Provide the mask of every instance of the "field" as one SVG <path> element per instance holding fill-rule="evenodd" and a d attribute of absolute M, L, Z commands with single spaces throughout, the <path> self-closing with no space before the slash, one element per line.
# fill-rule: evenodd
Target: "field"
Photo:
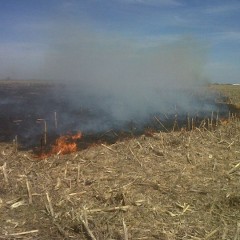
<path fill-rule="evenodd" d="M 220 100 L 224 95 L 224 100 L 228 105 L 234 109 L 240 109 L 240 85 L 221 84 L 220 84 L 214 84 L 209 87 L 214 91 L 215 91 L 219 92 Z"/>
<path fill-rule="evenodd" d="M 240 86 L 224 85 L 210 85 L 212 91 L 219 93 L 217 101 L 222 104 L 229 104 L 229 109 L 235 113 L 229 114 L 224 118 L 205 119 L 196 127 L 191 121 L 176 131 L 169 129 L 165 131 L 148 131 L 136 136 L 127 136 L 110 143 L 106 141 L 92 142 L 72 153 L 64 155 L 56 154 L 40 157 L 33 150 L 32 145 L 26 143 L 33 139 L 30 134 L 26 139 L 25 147 L 18 146 L 18 139 L 14 136 L 21 131 L 28 133 L 28 125 L 34 125 L 31 132 L 36 131 L 34 141 L 42 142 L 43 119 L 37 123 L 31 119 L 41 119 L 43 109 L 25 109 L 28 115 L 22 115 L 22 110 L 18 107 L 11 111 L 8 104 L 15 106 L 14 102 L 26 103 L 40 101 L 46 107 L 46 85 L 39 82 L 22 82 L 20 87 L 16 87 L 16 83 L 1 82 L 1 96 L 10 94 L 12 103 L 1 104 L 1 113 L 0 174 L 0 239 L 116 239 L 158 239 L 162 240 L 187 239 L 229 239 L 240 240 L 240 161 L 239 157 L 240 133 L 239 111 L 238 107 L 240 103 Z M 62 111 L 66 107 L 53 96 L 52 100 L 56 105 L 56 111 Z M 47 134 L 55 136 L 51 128 Z M 25 117 L 26 126 L 20 122 Z M 10 111 L 8 119 L 3 117 Z M 19 89 L 24 92 L 16 94 Z M 47 88 L 52 88 L 50 83 Z M 25 91 L 30 87 L 31 91 Z"/>
<path fill-rule="evenodd" d="M 229 103 L 233 103 L 238 104 L 240 103 L 240 96 L 239 92 L 240 88 L 240 85 L 221 84 L 214 84 L 210 86 L 212 87 L 211 88 L 218 91 L 223 94 L 229 97 Z"/>

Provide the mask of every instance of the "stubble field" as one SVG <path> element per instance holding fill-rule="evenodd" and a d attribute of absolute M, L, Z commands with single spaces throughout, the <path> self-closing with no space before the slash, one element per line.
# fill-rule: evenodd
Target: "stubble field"
<path fill-rule="evenodd" d="M 43 157 L 38 157 L 32 147 L 23 149 L 18 145 L 15 136 L 20 130 L 26 132 L 30 124 L 37 124 L 33 131 L 40 131 L 36 138 L 41 140 L 42 126 L 31 119 L 42 119 L 41 109 L 27 109 L 29 118 L 25 118 L 26 125 L 20 122 L 11 122 L 22 119 L 21 111 L 9 111 L 8 120 L 1 116 L 0 173 L 0 239 L 134 239 L 160 239 L 164 240 L 183 239 L 240 239 L 240 128 L 238 104 L 240 93 L 240 86 L 224 85 L 209 86 L 215 91 L 220 92 L 218 102 L 230 104 L 230 113 L 224 118 L 205 119 L 196 127 L 191 121 L 176 131 L 147 131 L 137 136 L 128 136 L 110 143 L 105 141 L 92 142 L 72 153 L 66 155 L 56 154 Z M 40 83 L 30 84 L 31 90 L 20 94 L 14 94 L 17 88 L 13 85 L 4 82 L 5 94 L 12 93 L 11 101 L 22 102 L 31 100 L 41 101 L 46 107 L 44 95 L 38 93 L 46 87 Z M 56 111 L 64 111 L 61 101 L 53 97 L 57 107 Z M 2 110 L 8 112 L 7 104 L 1 104 Z M 21 89 L 29 89 L 29 82 L 27 82 Z M 50 110 L 50 118 L 54 127 L 54 119 Z M 32 140 L 30 134 L 26 141 Z"/>

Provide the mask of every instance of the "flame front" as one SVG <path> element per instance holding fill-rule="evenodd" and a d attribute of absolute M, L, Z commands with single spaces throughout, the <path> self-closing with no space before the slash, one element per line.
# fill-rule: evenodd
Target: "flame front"
<path fill-rule="evenodd" d="M 55 144 L 52 149 L 51 152 L 53 154 L 66 154 L 77 151 L 77 147 L 76 140 L 80 139 L 82 137 L 82 133 L 78 132 L 80 133 L 78 133 L 74 135 L 67 135 L 61 136 L 56 140 Z"/>
<path fill-rule="evenodd" d="M 57 139 L 56 139 L 55 143 L 52 147 L 50 151 L 46 153 L 46 152 L 41 151 L 41 154 L 38 156 L 42 159 L 49 157 L 52 155 L 57 154 L 57 155 L 61 154 L 63 154 L 61 155 L 70 153 L 78 151 L 77 150 L 77 145 L 76 141 L 82 137 L 82 133 L 80 132 L 76 133 L 78 134 L 73 135 L 69 134 L 62 136 L 61 136 Z"/>

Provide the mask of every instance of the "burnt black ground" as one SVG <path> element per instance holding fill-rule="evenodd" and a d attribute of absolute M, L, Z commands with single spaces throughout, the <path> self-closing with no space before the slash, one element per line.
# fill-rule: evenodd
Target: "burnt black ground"
<path fill-rule="evenodd" d="M 81 130 L 84 137 L 78 141 L 79 148 L 85 148 L 92 144 L 100 141 L 109 143 L 113 143 L 120 139 L 123 139 L 143 134 L 145 132 L 156 130 L 166 131 L 174 129 L 178 130 L 183 127 L 186 128 L 189 121 L 194 121 L 195 126 L 199 126 L 204 118 L 211 117 L 211 109 L 215 110 L 213 118 L 216 119 L 218 113 L 220 118 L 228 115 L 228 108 L 223 105 L 217 105 L 214 96 L 194 96 L 194 101 L 198 101 L 199 106 L 201 106 L 201 111 L 196 111 L 190 114 L 185 112 L 164 113 L 158 112 L 153 113 L 143 120 L 141 119 L 130 119 L 127 121 L 119 123 L 111 117 L 109 113 L 103 111 L 100 106 L 93 106 L 89 103 L 87 107 L 80 103 L 94 97 L 88 95 L 84 100 L 80 93 L 76 91 L 72 93 L 66 85 L 47 81 L 10 81 L 0 81 L 0 142 L 12 142 L 17 137 L 19 144 L 22 149 L 39 149 L 43 142 L 44 133 L 45 129 L 44 124 L 46 121 L 47 129 L 47 147 L 54 143 L 55 139 L 62 134 L 72 133 L 73 134 Z M 79 105 L 72 101 L 73 97 L 69 94 L 75 94 L 74 98 L 79 99 Z M 202 112 L 203 105 L 207 105 L 208 109 Z M 57 119 L 57 129 L 56 126 L 55 115 Z"/>

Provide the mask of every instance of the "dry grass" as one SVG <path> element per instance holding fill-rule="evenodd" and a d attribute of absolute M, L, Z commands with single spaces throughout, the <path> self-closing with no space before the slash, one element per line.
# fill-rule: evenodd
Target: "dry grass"
<path fill-rule="evenodd" d="M 109 145 L 102 144 L 73 154 L 61 156 L 57 155 L 41 160 L 34 157 L 31 152 L 16 152 L 15 146 L 7 144 L 1 144 L 0 159 L 0 227 L 0 239 L 126 239 L 160 239 L 164 240 L 183 239 L 240 239 L 240 161 L 239 157 L 240 131 L 240 122 L 236 119 L 223 126 L 221 125 L 210 131 L 204 127 L 195 129 L 191 131 L 182 130 L 178 132 L 154 133 L 150 136 L 143 135 L 139 137 Z"/>
<path fill-rule="evenodd" d="M 199 128 L 195 128 L 189 119 L 186 125 L 189 131 L 183 130 L 176 132 L 148 132 L 144 135 L 131 139 L 120 141 L 112 145 L 100 144 L 69 155 L 57 155 L 44 159 L 36 158 L 31 151 L 18 151 L 18 137 L 14 138 L 13 144 L 0 143 L 0 239 L 109 239 L 123 240 L 138 239 L 159 239 L 163 240 L 186 239 L 205 239 L 240 240 L 240 234 L 240 131 L 240 123 L 235 113 L 216 127 L 210 119 Z M 221 99 L 236 111 L 240 105 L 240 95 L 239 86 L 224 85 L 214 85 L 209 87 L 218 92 Z M 24 86 L 30 84 L 35 88 L 36 83 L 24 82 Z M 13 81 L 8 88 L 15 86 Z M 40 81 L 38 87 L 43 87 Z"/>
<path fill-rule="evenodd" d="M 222 99 L 223 96 L 225 96 L 225 103 L 230 104 L 234 107 L 234 105 L 236 109 L 240 109 L 240 85 L 222 84 L 214 84 L 210 86 L 210 90 L 211 89 L 218 92 L 219 98 L 220 99 Z"/>

